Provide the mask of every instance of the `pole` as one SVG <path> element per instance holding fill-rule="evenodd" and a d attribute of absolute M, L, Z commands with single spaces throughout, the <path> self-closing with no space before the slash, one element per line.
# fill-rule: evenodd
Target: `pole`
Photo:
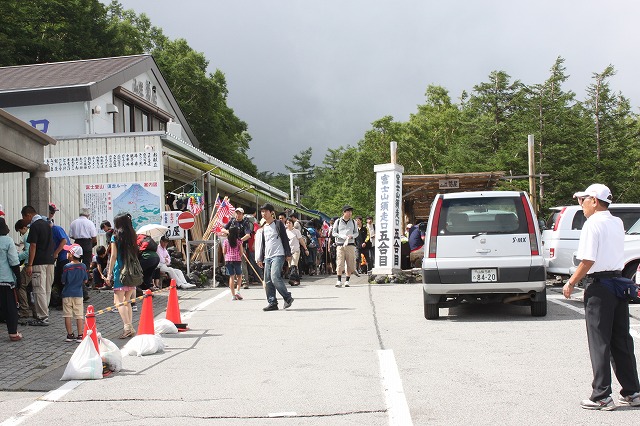
<path fill-rule="evenodd" d="M 187 263 L 186 268 L 187 266 L 187 275 L 191 274 L 190 273 L 190 253 L 189 234 L 189 230 L 185 230 L 186 244 L 186 253 Z"/>
<path fill-rule="evenodd" d="M 529 177 L 529 192 L 533 208 L 536 213 L 538 212 L 537 199 L 535 184 L 535 168 L 534 145 L 534 135 L 528 135 L 528 155 Z"/>
<path fill-rule="evenodd" d="M 293 183 L 293 177 L 294 173 L 289 173 L 290 177 L 290 200 L 293 205 L 294 194 Z"/>

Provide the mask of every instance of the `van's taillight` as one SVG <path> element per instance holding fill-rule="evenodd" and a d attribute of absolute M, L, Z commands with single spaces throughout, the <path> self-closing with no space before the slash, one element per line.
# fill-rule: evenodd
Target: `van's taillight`
<path fill-rule="evenodd" d="M 553 231 L 557 231 L 559 224 L 561 218 L 566 209 L 564 206 L 556 217 L 553 227 Z"/>
<path fill-rule="evenodd" d="M 554 258 L 555 254 L 555 250 L 554 248 L 550 248 L 550 258 Z"/>
<path fill-rule="evenodd" d="M 527 222 L 527 226 L 529 235 L 531 255 L 539 255 L 536 232 L 531 211 L 530 205 L 525 194 L 521 194 L 521 198 Z"/>
<path fill-rule="evenodd" d="M 439 221 L 442 205 L 442 196 L 437 201 L 435 207 L 433 218 L 431 225 L 431 231 L 429 239 L 429 250 L 428 254 L 429 258 L 436 258 L 437 238 L 439 225 Z"/>

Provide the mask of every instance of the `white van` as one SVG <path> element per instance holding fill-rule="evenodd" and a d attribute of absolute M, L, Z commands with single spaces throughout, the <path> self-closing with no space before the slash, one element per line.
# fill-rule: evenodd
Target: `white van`
<path fill-rule="evenodd" d="M 502 302 L 529 305 L 533 316 L 545 316 L 547 312 L 545 273 L 544 260 L 541 253 L 538 223 L 527 193 L 514 191 L 486 191 L 437 194 L 432 205 L 425 241 L 425 253 L 422 266 L 424 309 L 425 319 L 435 319 L 439 318 L 439 308 L 454 306 L 464 302 Z"/>
<path fill-rule="evenodd" d="M 548 274 L 566 278 L 571 275 L 569 270 L 573 265 L 573 256 L 577 249 L 581 231 L 586 219 L 579 204 L 568 206 L 551 208 L 552 213 L 546 223 L 546 229 L 542 233 L 543 256 L 544 256 Z M 629 230 L 640 218 L 640 204 L 614 204 L 609 205 L 610 214 L 622 218 L 625 231 Z M 625 240 L 639 239 L 634 230 L 632 234 L 626 235 Z"/>

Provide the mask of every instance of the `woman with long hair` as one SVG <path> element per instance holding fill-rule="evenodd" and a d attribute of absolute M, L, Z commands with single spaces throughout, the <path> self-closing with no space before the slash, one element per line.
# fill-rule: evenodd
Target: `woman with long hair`
<path fill-rule="evenodd" d="M 242 242 L 238 236 L 238 227 L 230 227 L 228 236 L 226 240 L 224 240 L 222 248 L 225 260 L 225 265 L 229 278 L 229 285 L 232 296 L 232 300 L 241 300 L 243 299 L 239 292 L 242 282 L 242 269 L 241 265 L 242 261 L 243 249 Z"/>
<path fill-rule="evenodd" d="M 137 238 L 132 224 L 130 215 L 127 213 L 118 215 L 114 219 L 114 231 L 110 243 L 110 249 L 111 255 L 108 270 L 107 281 L 112 283 L 114 294 L 114 303 L 124 305 L 118 306 L 118 311 L 122 319 L 124 327 L 123 334 L 118 337 L 122 339 L 133 337 L 136 333 L 132 325 L 132 308 L 130 303 L 123 304 L 125 301 L 129 301 L 135 293 L 136 287 L 124 286 L 121 281 L 120 276 L 124 260 L 126 255 L 132 255 L 137 258 L 138 252 L 138 248 L 136 242 Z"/>

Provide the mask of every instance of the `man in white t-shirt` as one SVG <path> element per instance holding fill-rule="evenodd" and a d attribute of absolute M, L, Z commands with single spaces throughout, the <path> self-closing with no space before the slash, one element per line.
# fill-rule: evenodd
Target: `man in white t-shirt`
<path fill-rule="evenodd" d="M 621 219 L 612 215 L 608 209 L 613 196 L 607 186 L 600 184 L 592 184 L 585 191 L 574 193 L 587 219 L 582 229 L 576 256 L 580 261 L 575 273 L 570 277 L 563 289 L 564 296 L 569 299 L 576 284 L 586 276 L 593 280 L 585 289 L 584 296 L 585 316 L 589 349 L 593 372 L 592 393 L 590 398 L 582 401 L 581 406 L 586 409 L 610 411 L 617 408 L 611 396 L 611 364 L 613 364 L 616 376 L 622 388 L 618 401 L 621 405 L 640 406 L 640 387 L 634 350 L 634 341 L 629 332 L 629 312 L 628 299 L 616 295 L 615 283 L 612 278 L 620 277 L 624 264 L 624 228 Z"/>

